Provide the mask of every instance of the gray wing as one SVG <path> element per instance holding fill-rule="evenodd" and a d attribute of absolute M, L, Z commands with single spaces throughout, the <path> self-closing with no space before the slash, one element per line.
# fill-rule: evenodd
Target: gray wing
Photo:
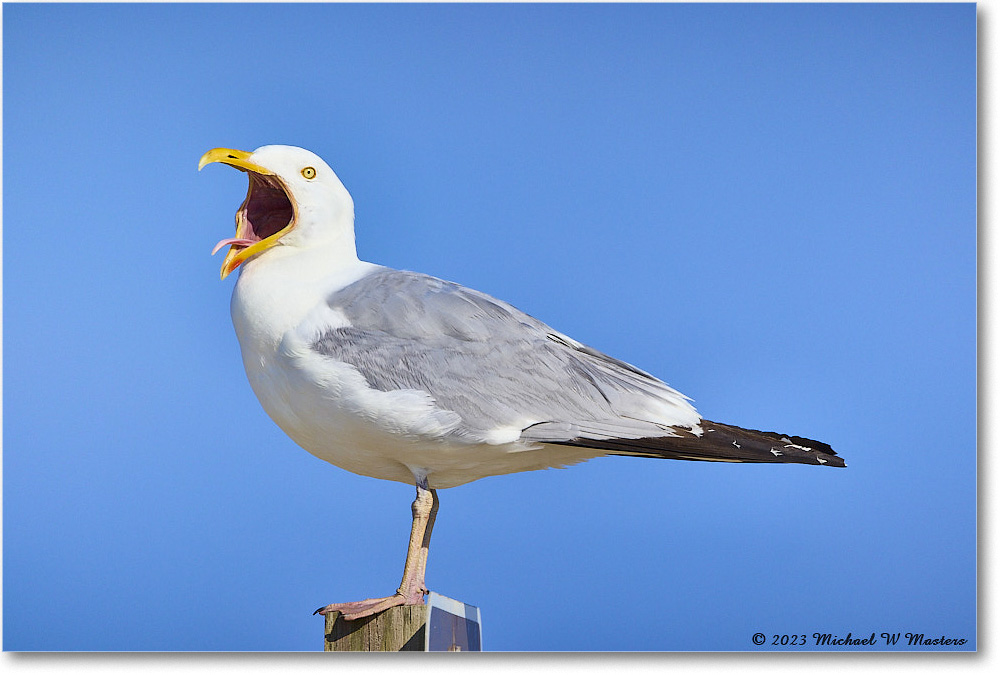
<path fill-rule="evenodd" d="M 524 441 L 555 442 L 577 439 L 605 439 L 673 436 L 696 427 L 701 419 L 686 397 L 645 372 L 578 343 L 510 305 L 485 294 L 425 275 L 382 268 L 328 297 L 328 304 L 346 317 L 350 326 L 322 330 L 310 347 L 321 355 L 354 365 L 372 388 L 384 391 L 407 389 L 427 391 L 439 407 L 458 413 L 463 422 L 462 435 L 483 438 L 497 428 L 519 427 Z"/>

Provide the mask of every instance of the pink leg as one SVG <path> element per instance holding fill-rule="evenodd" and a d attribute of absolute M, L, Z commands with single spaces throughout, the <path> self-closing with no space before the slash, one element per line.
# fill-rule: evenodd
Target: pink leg
<path fill-rule="evenodd" d="M 430 540 L 439 503 L 436 491 L 429 488 L 425 479 L 417 484 L 417 494 L 411 508 L 413 520 L 402 582 L 394 595 L 382 598 L 375 598 L 352 602 L 331 604 L 316 610 L 315 614 L 326 614 L 333 611 L 340 611 L 348 621 L 372 615 L 394 606 L 422 604 L 424 595 L 428 592 L 425 585 L 425 573 Z"/>

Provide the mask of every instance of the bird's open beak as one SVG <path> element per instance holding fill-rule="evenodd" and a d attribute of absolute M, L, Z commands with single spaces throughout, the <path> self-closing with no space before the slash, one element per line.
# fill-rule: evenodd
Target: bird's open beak
<path fill-rule="evenodd" d="M 236 213 L 236 237 L 220 241 L 213 250 L 213 254 L 226 245 L 230 246 L 220 271 L 222 280 L 248 259 L 275 245 L 281 237 L 293 226 L 295 218 L 295 204 L 281 180 L 271 171 L 248 160 L 253 153 L 225 148 L 216 148 L 204 153 L 199 162 L 199 171 L 206 165 L 217 162 L 227 164 L 248 174 L 249 182 L 247 196 Z"/>

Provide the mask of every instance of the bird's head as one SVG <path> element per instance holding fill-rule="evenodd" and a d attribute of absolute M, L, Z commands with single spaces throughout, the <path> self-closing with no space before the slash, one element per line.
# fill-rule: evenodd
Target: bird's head
<path fill-rule="evenodd" d="M 221 269 L 223 279 L 240 265 L 276 246 L 310 247 L 348 238 L 343 244 L 353 247 L 353 230 L 354 208 L 352 198 L 332 169 L 317 155 L 299 147 L 276 145 L 268 145 L 251 152 L 222 148 L 213 149 L 204 154 L 199 163 L 199 170 L 208 164 L 217 162 L 227 164 L 247 173 L 249 180 L 248 194 L 236 213 L 236 237 L 220 241 L 213 250 L 213 254 L 226 245 L 230 247 Z"/>

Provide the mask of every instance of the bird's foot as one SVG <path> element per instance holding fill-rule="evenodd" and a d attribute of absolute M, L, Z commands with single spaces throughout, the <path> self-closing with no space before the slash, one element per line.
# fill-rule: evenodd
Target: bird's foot
<path fill-rule="evenodd" d="M 382 598 L 376 598 L 353 602 L 331 604 L 316 610 L 313 614 L 325 615 L 328 613 L 336 611 L 341 613 L 345 620 L 355 620 L 376 614 L 392 607 L 404 605 L 416 605 L 423 604 L 423 598 L 427 591 L 423 589 L 418 589 L 405 594 L 398 590 L 394 595 Z"/>

